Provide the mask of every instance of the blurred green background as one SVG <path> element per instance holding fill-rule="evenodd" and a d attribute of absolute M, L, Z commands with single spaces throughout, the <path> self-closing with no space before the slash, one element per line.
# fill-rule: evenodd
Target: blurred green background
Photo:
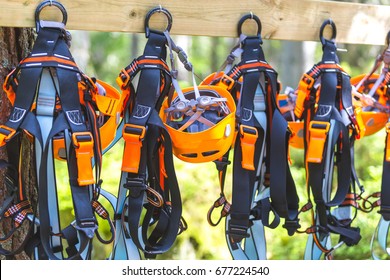
<path fill-rule="evenodd" d="M 223 221 L 218 227 L 212 227 L 207 223 L 206 216 L 208 210 L 219 194 L 219 187 L 216 170 L 213 163 L 197 164 L 187 164 L 175 158 L 175 166 L 180 186 L 183 204 L 183 216 L 188 224 L 188 230 L 181 234 L 170 251 L 159 257 L 163 259 L 231 259 L 225 240 Z M 125 67 L 136 57 L 142 54 L 146 40 L 142 34 L 108 33 L 73 31 L 72 52 L 81 69 L 89 76 L 94 76 L 111 84 L 117 88 L 115 80 L 121 68 Z M 287 85 L 295 89 L 302 74 L 321 58 L 321 45 L 317 42 L 295 42 L 264 40 L 263 46 L 267 61 L 278 71 L 280 80 L 283 86 L 282 93 Z M 186 51 L 194 67 L 199 82 L 209 74 L 219 69 L 237 39 L 231 38 L 219 38 L 174 36 L 174 41 Z M 355 163 L 358 175 L 366 190 L 364 196 L 380 190 L 385 134 L 383 129 L 376 134 L 355 142 Z M 289 237 L 281 225 L 273 230 L 266 228 L 267 254 L 269 259 L 302 259 L 307 235 L 300 234 Z M 342 246 L 335 253 L 335 259 L 371 259 L 370 242 L 380 216 L 375 210 L 370 213 L 359 212 L 354 224 L 361 228 L 362 239 L 358 245 L 353 247 Z M 337 44 L 348 52 L 339 52 L 342 67 L 352 76 L 368 72 L 371 68 L 378 53 L 382 50 L 383 46 Z M 104 188 L 116 195 L 118 187 L 123 146 L 122 139 L 104 156 L 102 179 Z M 302 150 L 291 149 L 292 171 L 300 195 L 301 207 L 307 200 L 305 186 L 305 175 Z M 61 182 L 59 189 L 62 198 L 61 209 L 66 223 L 72 219 L 72 207 L 67 188 L 67 181 L 64 164 L 60 163 L 56 168 Z M 101 259 L 107 258 L 111 249 L 110 245 L 102 246 L 96 241 L 94 251 L 94 258 Z M 182 87 L 190 85 L 190 74 L 180 67 L 179 79 Z M 231 172 L 229 168 L 226 185 L 228 195 L 231 185 Z M 308 226 L 309 214 L 301 214 L 303 226 Z M 101 230 L 103 235 L 108 236 L 108 227 L 101 221 Z M 103 202 L 107 207 L 112 212 L 107 203 Z"/>

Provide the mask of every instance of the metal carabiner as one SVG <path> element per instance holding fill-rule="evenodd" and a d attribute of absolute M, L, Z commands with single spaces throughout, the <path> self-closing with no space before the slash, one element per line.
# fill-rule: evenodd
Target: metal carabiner
<path fill-rule="evenodd" d="M 323 37 L 323 33 L 326 26 L 329 25 L 332 27 L 332 35 L 330 41 L 334 41 L 336 37 L 337 33 L 336 25 L 335 24 L 331 19 L 326 19 L 322 24 L 320 28 L 320 35 L 319 33 L 320 40 L 322 44 L 322 45 L 326 45 L 325 44 L 327 40 Z"/>
<path fill-rule="evenodd" d="M 65 8 L 60 2 L 51 0 L 47 0 L 40 3 L 37 7 L 35 11 L 35 15 L 36 31 L 38 34 L 40 27 L 40 19 L 39 19 L 41 11 L 46 7 L 49 6 L 54 6 L 58 8 L 61 12 L 63 17 L 62 22 L 65 26 L 66 25 L 68 17 L 67 12 Z"/>
<path fill-rule="evenodd" d="M 257 36 L 261 36 L 262 27 L 260 19 L 255 15 L 254 16 L 253 12 L 249 12 L 251 13 L 245 15 L 239 20 L 237 28 L 238 35 L 239 37 L 242 33 L 242 27 L 243 23 L 247 20 L 254 20 L 257 24 L 258 29 L 257 32 Z"/>
<path fill-rule="evenodd" d="M 166 9 L 159 5 L 159 7 L 154 8 L 150 10 L 147 14 L 145 18 L 145 34 L 146 38 L 148 38 L 150 34 L 150 31 L 149 22 L 152 15 L 158 12 L 159 13 L 163 13 L 167 18 L 168 22 L 167 26 L 165 30 L 169 32 L 171 29 L 173 20 L 172 17 L 171 13 Z"/>

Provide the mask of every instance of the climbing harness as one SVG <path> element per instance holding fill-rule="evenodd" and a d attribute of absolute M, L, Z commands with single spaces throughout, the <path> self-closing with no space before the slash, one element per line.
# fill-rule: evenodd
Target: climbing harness
<path fill-rule="evenodd" d="M 178 90 L 177 77 L 177 71 L 174 67 L 174 57 L 172 49 L 177 52 L 179 57 L 187 68 L 191 68 L 183 50 L 174 44 L 169 34 L 172 24 L 172 17 L 168 10 L 158 7 L 149 11 L 145 19 L 145 32 L 147 40 L 143 55 L 137 58 L 128 66 L 120 72 L 117 81 L 123 93 L 125 101 L 123 114 L 124 122 L 122 133 L 124 144 L 124 150 L 122 164 L 122 170 L 115 216 L 117 233 L 118 232 L 111 259 L 137 259 L 141 258 L 139 251 L 144 253 L 145 258 L 153 258 L 165 252 L 171 247 L 177 236 L 185 227 L 181 217 L 182 209 L 180 192 L 174 168 L 171 136 L 159 116 L 159 112 L 164 100 L 174 89 Z M 166 16 L 168 23 L 164 32 L 149 28 L 149 19 L 156 13 L 162 13 Z M 171 70 L 166 63 L 167 48 L 170 52 Z M 140 76 L 135 90 L 134 80 L 135 76 Z"/>
<path fill-rule="evenodd" d="M 344 243 L 349 246 L 356 245 L 361 238 L 359 229 L 351 226 L 355 216 L 352 211 L 356 196 L 356 184 L 362 193 L 364 188 L 360 185 L 354 169 L 353 149 L 354 139 L 362 136 L 364 132 L 364 125 L 353 107 L 352 100 L 350 77 L 340 66 L 336 51 L 336 27 L 334 22 L 330 20 L 325 20 L 320 29 L 320 40 L 322 44 L 323 54 L 322 60 L 302 76 L 296 92 L 296 102 L 294 111 L 296 118 L 304 121 L 304 148 L 308 199 L 308 203 L 304 205 L 301 211 L 312 210 L 312 226 L 304 231 L 297 231 L 310 234 L 306 247 L 305 259 L 319 259 L 324 252 L 326 258 L 332 258 L 334 250 Z M 323 38 L 324 28 L 329 25 L 332 29 L 332 36 L 330 40 Z M 337 234 L 340 238 L 339 243 L 332 247 L 330 238 L 330 234 Z M 314 204 L 310 199 L 313 194 Z"/>
<path fill-rule="evenodd" d="M 208 214 L 208 220 L 211 225 L 216 225 L 226 216 L 226 240 L 233 259 L 266 259 L 264 226 L 274 228 L 278 226 L 281 218 L 286 220 L 284 227 L 292 234 L 291 229 L 298 226 L 298 198 L 287 160 L 287 153 L 289 133 L 286 122 L 276 106 L 276 94 L 279 89 L 276 71 L 266 62 L 262 48 L 261 23 L 258 17 L 252 13 L 242 17 L 238 24 L 239 44 L 233 48 L 224 64 L 225 70 L 211 75 L 202 83 L 225 87 L 229 90 L 236 102 L 236 129 L 233 150 L 233 171 L 232 204 L 227 201 L 224 191 L 224 181 L 229 160 L 229 151 L 222 157 L 215 161 L 219 173 L 221 194 L 211 208 Z M 256 36 L 247 36 L 242 33 L 242 26 L 246 20 L 255 20 L 258 30 Z M 222 207 L 221 216 L 215 223 L 212 218 L 213 210 L 218 207 Z M 233 66 L 235 57 L 241 56 L 241 61 Z"/>
<path fill-rule="evenodd" d="M 390 256 L 390 248 L 388 244 L 388 239 L 390 228 L 390 190 L 389 186 L 390 180 L 389 170 L 390 166 L 390 139 L 389 134 L 390 130 L 389 113 L 390 77 L 390 32 L 388 32 L 386 39 L 387 46 L 381 54 L 379 54 L 370 73 L 352 78 L 351 81 L 356 89 L 355 94 L 360 105 L 363 111 L 362 115 L 367 129 L 366 135 L 370 135 L 375 133 L 384 128 L 386 129 L 386 134 L 384 154 L 381 189 L 380 192 L 375 192 L 364 199 L 362 206 L 363 210 L 367 212 L 371 211 L 376 207 L 380 207 L 379 212 L 381 216 L 380 220 L 371 240 L 371 251 L 373 259 L 380 259 L 380 257 L 376 252 L 374 245 L 379 244 L 379 251 L 384 253 L 385 255 Z M 383 66 L 380 74 L 375 73 L 383 63 Z M 369 201 L 370 197 L 377 200 L 373 202 Z"/>
<path fill-rule="evenodd" d="M 5 201 L 1 211 L 1 219 L 12 219 L 14 228 L 5 236 L 0 237 L 2 242 L 9 239 L 22 224 L 30 219 L 30 232 L 20 249 L 10 252 L 1 247 L 1 254 L 12 255 L 24 250 L 36 259 L 91 259 L 92 242 L 94 235 L 100 241 L 107 244 L 113 240 L 115 232 L 108 212 L 98 200 L 102 192 L 100 175 L 102 162 L 102 148 L 108 145 L 115 135 L 120 99 L 120 95 L 114 88 L 103 82 L 90 78 L 81 72 L 71 55 L 69 48 L 71 37 L 69 32 L 65 30 L 67 19 L 67 13 L 63 5 L 56 1 L 44 1 L 37 6 L 35 14 L 37 37 L 31 52 L 7 77 L 3 87 L 12 105 L 12 111 L 6 123 L 0 126 L 0 146 L 7 147 L 8 161 L 1 161 L 1 167 L 6 169 L 5 182 L 10 195 Z M 66 160 L 69 177 L 69 187 L 73 203 L 74 221 L 64 227 L 58 208 L 60 201 L 57 191 L 62 188 L 56 178 L 56 165 L 59 160 Z M 32 174 L 36 175 L 38 190 L 38 208 L 31 205 L 25 191 L 25 178 Z M 64 16 L 62 22 L 45 21 L 40 19 L 40 13 L 46 6 L 56 6 Z M 22 157 L 25 146 L 21 143 L 27 140 L 34 150 L 34 167 L 25 174 L 23 167 L 25 163 Z M 98 231 L 97 222 L 100 218 L 107 221 L 110 227 L 111 238 L 104 240 Z M 101 142 L 101 136 L 108 138 Z"/>

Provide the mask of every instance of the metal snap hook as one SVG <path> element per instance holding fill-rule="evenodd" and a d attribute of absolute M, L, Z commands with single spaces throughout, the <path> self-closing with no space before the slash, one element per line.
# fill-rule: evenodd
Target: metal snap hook
<path fill-rule="evenodd" d="M 62 22 L 65 26 L 66 25 L 68 17 L 67 12 L 65 8 L 60 2 L 51 0 L 47 0 L 49 1 L 44 1 L 39 4 L 36 9 L 35 12 L 36 32 L 39 32 L 40 26 L 40 14 L 43 9 L 48 6 L 54 6 L 58 8 L 61 12 L 63 17 Z"/>
<path fill-rule="evenodd" d="M 247 20 L 255 20 L 257 24 L 258 29 L 257 32 L 257 36 L 259 36 L 261 35 L 262 27 L 260 19 L 255 15 L 254 16 L 253 12 L 249 12 L 251 13 L 245 15 L 239 20 L 237 28 L 238 35 L 239 37 L 242 33 L 242 27 L 243 23 Z"/>
<path fill-rule="evenodd" d="M 327 25 L 330 25 L 332 28 L 332 35 L 330 40 L 333 41 L 335 40 L 337 33 L 336 26 L 334 22 L 330 19 L 326 19 L 322 24 L 320 28 L 320 35 L 319 35 L 321 43 L 324 45 L 325 44 L 327 39 L 324 38 L 323 35 L 324 30 Z"/>
<path fill-rule="evenodd" d="M 145 18 L 145 34 L 146 38 L 148 38 L 150 34 L 149 22 L 152 15 L 158 12 L 158 13 L 162 13 L 167 17 L 168 23 L 168 24 L 165 31 L 168 31 L 168 33 L 171 29 L 173 20 L 172 17 L 171 13 L 166 9 L 159 5 L 160 6 L 153 9 L 152 9 L 148 12 Z"/>

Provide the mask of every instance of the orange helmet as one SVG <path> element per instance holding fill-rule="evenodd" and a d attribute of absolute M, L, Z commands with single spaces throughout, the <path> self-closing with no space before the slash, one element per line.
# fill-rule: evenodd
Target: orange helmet
<path fill-rule="evenodd" d="M 358 84 L 367 76 L 364 74 L 351 78 L 351 84 L 356 87 L 359 86 L 353 94 L 355 98 L 354 101 L 356 106 L 361 107 L 362 111 L 361 115 L 366 128 L 365 135 L 371 135 L 375 133 L 384 128 L 388 120 L 389 116 L 387 112 L 387 103 L 388 99 L 386 95 L 386 87 L 382 86 L 378 87 L 372 97 L 368 94 L 380 75 L 374 73 L 368 79 L 364 81 L 362 85 Z"/>
<path fill-rule="evenodd" d="M 99 112 L 98 117 L 98 123 L 102 150 L 105 150 L 111 143 L 115 137 L 118 124 L 122 107 L 121 106 L 121 102 L 123 102 L 121 94 L 112 86 L 107 83 L 100 80 L 97 80 L 95 84 L 97 87 L 96 94 L 93 95 L 93 100 L 95 101 L 97 108 Z M 56 159 L 61 160 L 66 159 L 65 145 L 63 137 L 62 138 L 54 139 L 53 143 L 54 155 Z"/>
<path fill-rule="evenodd" d="M 187 162 L 197 163 L 213 161 L 224 155 L 229 149 L 233 143 L 235 131 L 235 116 L 236 108 L 234 100 L 231 95 L 224 87 L 213 85 L 199 85 L 201 86 L 185 88 L 178 93 L 176 90 L 172 98 L 172 102 L 168 103 L 168 98 L 164 101 L 160 111 L 160 116 L 164 123 L 172 139 L 173 153 L 180 159 Z"/>
<path fill-rule="evenodd" d="M 294 121 L 294 113 L 295 101 L 292 94 L 295 91 L 291 88 L 287 88 L 284 94 L 277 94 L 277 104 L 279 109 L 284 116 L 288 122 L 288 126 L 291 132 L 291 136 L 289 140 L 289 145 L 295 148 L 302 149 L 304 148 L 304 122 Z"/>

